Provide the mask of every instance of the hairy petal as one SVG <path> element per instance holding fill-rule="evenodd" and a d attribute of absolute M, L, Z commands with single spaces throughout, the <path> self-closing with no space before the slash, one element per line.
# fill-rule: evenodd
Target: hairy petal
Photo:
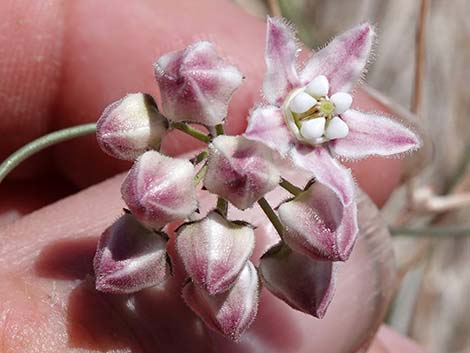
<path fill-rule="evenodd" d="M 162 103 L 162 112 L 169 119 L 173 121 L 189 121 L 211 126 L 221 123 L 226 117 L 229 102 L 235 90 L 241 85 L 243 77 L 237 68 L 224 61 L 217 53 L 213 45 L 205 40 L 193 44 L 182 50 L 169 53 L 159 58 L 155 65 L 155 75 L 160 88 Z"/>
<path fill-rule="evenodd" d="M 277 151 L 282 155 L 286 155 L 288 151 L 292 148 L 294 142 L 293 137 L 286 124 L 283 111 L 279 108 L 274 106 L 258 106 L 250 114 L 247 128 L 243 136 L 251 140 L 258 141 Z"/>
<path fill-rule="evenodd" d="M 122 216 L 102 234 L 94 259 L 94 269 L 96 277 L 96 288 L 100 291 L 114 293 L 130 293 L 159 284 L 169 276 L 171 267 L 166 251 L 167 236 L 163 233 L 151 231 L 140 224 L 133 215 L 127 213 Z"/>
<path fill-rule="evenodd" d="M 278 244 L 271 248 L 261 257 L 259 269 L 261 278 L 264 285 L 276 296 L 295 309 L 314 316 L 318 318 L 323 318 L 334 295 L 335 289 L 335 277 L 338 264 L 330 261 L 317 261 L 294 251 L 284 245 Z"/>
<path fill-rule="evenodd" d="M 133 160 L 150 148 L 158 149 L 161 141 L 167 130 L 168 124 L 167 120 L 159 113 L 154 100 L 150 95 L 142 93 L 135 93 L 127 95 L 123 98 L 109 105 L 102 114 L 97 123 L 97 139 L 98 143 L 104 152 L 118 159 Z"/>
<path fill-rule="evenodd" d="M 257 313 L 260 286 L 257 272 L 253 264 L 248 261 L 236 281 L 234 285 L 229 291 L 212 296 L 203 289 L 193 284 L 192 282 L 188 282 L 183 289 L 183 297 L 188 306 L 204 321 L 207 326 L 225 336 L 237 341 L 243 333 L 251 324 L 255 318 Z"/>
<path fill-rule="evenodd" d="M 368 114 L 350 109 L 341 115 L 342 120 L 345 121 L 349 128 L 349 134 L 344 138 L 331 141 L 330 145 L 335 153 L 344 157 L 351 158 L 362 158 L 371 155 L 375 155 L 388 156 L 418 149 L 421 144 L 419 137 L 412 131 L 398 122 L 386 117 L 374 114 Z"/>
<path fill-rule="evenodd" d="M 255 241 L 253 228 L 246 224 L 229 221 L 215 211 L 211 211 L 203 220 L 185 224 L 178 229 L 178 236 L 176 241 L 178 253 L 182 260 L 188 274 L 196 285 L 201 287 L 212 295 L 225 291 L 231 287 L 253 252 Z"/>
<path fill-rule="evenodd" d="M 279 206 L 279 216 L 286 230 L 283 237 L 286 243 L 294 250 L 317 260 L 344 261 L 348 259 L 358 234 L 356 202 L 352 202 L 348 205 L 344 206 L 334 191 L 326 186 L 316 182 L 303 192 L 290 201 L 285 202 Z"/>
<path fill-rule="evenodd" d="M 281 105 L 289 92 L 300 85 L 296 67 L 296 61 L 297 45 L 295 35 L 292 29 L 287 25 L 283 19 L 277 18 L 268 18 L 267 25 L 267 33 L 265 57 L 266 67 L 266 73 L 263 85 L 263 92 L 267 101 L 271 104 Z"/>
<path fill-rule="evenodd" d="M 195 189 L 193 185 L 194 166 L 187 160 L 168 157 L 156 151 L 148 151 L 136 161 L 122 184 L 121 191 L 123 199 L 134 215 L 141 221 L 151 227 L 159 229 L 170 222 L 183 219 L 191 215 L 197 208 Z"/>
<path fill-rule="evenodd" d="M 356 83 L 363 71 L 367 63 L 370 53 L 375 35 L 374 31 L 369 23 L 364 23 L 347 31 L 334 39 L 325 47 L 312 55 L 301 74 L 301 78 L 302 84 L 307 84 L 319 75 L 323 75 L 328 78 L 330 86 L 330 95 L 339 91 L 348 92 Z"/>
<path fill-rule="evenodd" d="M 241 136 L 229 136 L 223 135 L 215 138 L 209 146 L 209 153 L 207 173 L 204 180 L 204 185 L 209 191 L 218 195 L 226 199 L 238 208 L 243 210 L 251 206 L 267 193 L 275 188 L 280 181 L 280 175 L 278 170 L 273 163 L 273 151 L 261 143 L 249 140 Z"/>
<path fill-rule="evenodd" d="M 303 145 L 298 145 L 290 151 L 290 157 L 294 164 L 299 167 L 312 173 L 319 182 L 331 188 L 338 196 L 342 204 L 346 206 L 354 201 L 355 191 L 355 186 L 349 169 L 347 169 L 339 163 L 331 156 L 329 151 L 324 147 L 320 147 L 320 146 L 313 148 Z"/>

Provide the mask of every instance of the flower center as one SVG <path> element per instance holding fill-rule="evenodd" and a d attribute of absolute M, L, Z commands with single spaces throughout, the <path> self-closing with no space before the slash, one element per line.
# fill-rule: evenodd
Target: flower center
<path fill-rule="evenodd" d="M 331 115 L 334 111 L 335 110 L 335 106 L 332 102 L 328 100 L 323 100 L 325 101 L 320 102 L 318 108 L 320 112 L 326 116 L 327 116 Z"/>
<path fill-rule="evenodd" d="M 340 115 L 349 109 L 352 102 L 352 98 L 348 93 L 338 92 L 330 96 L 328 95 L 329 89 L 329 84 L 328 79 L 324 76 L 318 76 L 306 86 L 292 91 L 288 96 L 283 106 L 287 124 L 294 135 L 299 141 L 312 145 L 318 145 L 334 139 L 342 138 L 348 135 L 349 129 L 345 122 L 341 119 Z"/>

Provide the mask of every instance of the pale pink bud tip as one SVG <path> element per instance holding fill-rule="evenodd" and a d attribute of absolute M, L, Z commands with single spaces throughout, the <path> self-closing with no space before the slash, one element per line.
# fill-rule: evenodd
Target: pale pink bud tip
<path fill-rule="evenodd" d="M 245 330 L 249 327 L 256 317 L 259 298 L 259 281 L 257 271 L 251 262 L 247 262 L 234 285 L 229 291 L 212 296 L 203 289 L 195 285 L 191 282 L 188 282 L 183 289 L 183 298 L 188 305 L 204 322 L 209 327 L 219 333 L 236 341 L 238 341 Z"/>
<path fill-rule="evenodd" d="M 211 295 L 225 291 L 232 286 L 238 275 L 245 265 L 253 250 L 255 242 L 253 227 L 241 222 L 230 222 L 214 210 L 203 219 L 192 223 L 185 224 L 178 229 L 177 249 L 188 274 L 192 279 L 194 283 L 208 291 Z"/>
<path fill-rule="evenodd" d="M 227 114 L 228 105 L 234 91 L 241 85 L 243 77 L 236 67 L 230 65 L 219 56 L 211 42 L 202 41 L 193 44 L 182 50 L 169 53 L 159 58 L 155 65 L 155 73 L 160 89 L 162 101 L 162 111 L 168 119 L 175 121 L 190 121 L 210 126 L 216 125 L 222 122 Z"/>
<path fill-rule="evenodd" d="M 323 318 L 333 297 L 335 289 L 335 275 L 337 264 L 333 262 L 323 261 L 317 261 L 294 251 L 284 245 L 278 244 L 269 250 L 266 254 L 261 257 L 259 270 L 261 278 L 265 286 L 276 296 L 295 309 L 301 311 L 319 318 Z"/>
<path fill-rule="evenodd" d="M 227 136 L 224 135 L 216 137 L 209 146 L 208 170 L 204 180 L 204 186 L 211 192 L 223 197 L 229 201 L 235 206 L 241 209 L 245 209 L 251 206 L 268 192 L 274 189 L 278 184 L 280 180 L 280 174 L 273 162 L 273 152 L 263 144 L 240 136 Z"/>
<path fill-rule="evenodd" d="M 193 184 L 194 166 L 187 160 L 168 157 L 156 151 L 147 151 L 134 164 L 124 181 L 121 188 L 122 197 L 134 215 L 141 221 L 151 227 L 158 229 L 173 221 L 185 219 L 197 209 L 195 190 Z"/>
<path fill-rule="evenodd" d="M 358 230 L 357 221 L 357 207 L 354 201 L 348 205 L 344 205 L 333 190 L 317 181 L 305 191 L 292 200 L 281 204 L 279 208 L 279 216 L 286 229 L 284 239 L 289 247 L 314 259 L 336 261 L 343 261 L 347 260 L 357 237 Z"/>
<path fill-rule="evenodd" d="M 100 239 L 94 260 L 94 268 L 96 279 L 96 290 L 113 293 L 130 293 L 159 284 L 169 276 L 171 267 L 166 251 L 167 236 L 162 233 L 153 232 L 143 226 L 130 214 L 126 213 L 120 218 L 103 233 Z"/>
<path fill-rule="evenodd" d="M 159 113 L 154 100 L 150 95 L 142 93 L 129 94 L 120 100 L 113 103 L 105 109 L 97 123 L 97 141 L 104 152 L 118 159 L 133 160 L 149 149 L 158 149 L 161 141 L 167 130 L 168 124 L 167 120 Z"/>

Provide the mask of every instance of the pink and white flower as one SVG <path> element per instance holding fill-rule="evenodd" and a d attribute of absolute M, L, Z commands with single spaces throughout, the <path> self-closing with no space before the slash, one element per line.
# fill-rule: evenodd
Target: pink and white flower
<path fill-rule="evenodd" d="M 170 120 L 175 122 L 188 121 L 210 126 L 214 126 L 223 122 L 227 114 L 228 104 L 234 92 L 242 83 L 243 76 L 235 66 L 229 64 L 218 55 L 212 43 L 205 41 L 200 41 L 189 46 L 182 50 L 168 53 L 159 58 L 155 65 L 155 75 L 160 89 L 163 114 Z"/>
<path fill-rule="evenodd" d="M 96 287 L 99 291 L 114 293 L 133 293 L 145 288 L 157 285 L 162 282 L 170 275 L 171 267 L 166 250 L 166 246 L 168 237 L 163 233 L 151 231 L 138 222 L 133 215 L 127 213 L 122 216 L 102 234 L 94 259 L 94 268 L 96 279 Z"/>
<path fill-rule="evenodd" d="M 160 114 L 154 100 L 150 95 L 142 93 L 135 93 L 127 95 L 121 99 L 110 104 L 103 112 L 97 123 L 97 139 L 98 143 L 104 152 L 118 159 L 131 160 L 135 159 L 146 151 L 152 149 L 159 149 L 162 139 L 167 132 L 168 122 L 165 117 Z"/>
<path fill-rule="evenodd" d="M 355 187 L 350 171 L 336 161 L 335 156 L 357 159 L 372 155 L 385 156 L 402 153 L 419 148 L 420 140 L 412 131 L 394 120 L 374 114 L 363 113 L 350 108 L 352 103 L 352 97 L 349 93 L 363 72 L 369 57 L 375 35 L 372 27 L 367 23 L 358 26 L 333 39 L 327 46 L 313 54 L 301 71 L 296 70 L 296 55 L 298 50 L 294 33 L 281 19 L 268 18 L 266 51 L 265 55 L 267 70 L 263 87 L 263 91 L 268 104 L 258 106 L 251 113 L 244 137 L 262 142 L 290 160 L 296 166 L 309 172 L 320 182 L 333 190 L 342 206 L 344 227 L 354 227 L 343 231 L 349 234 L 353 233 L 357 227 L 355 204 Z M 338 254 L 319 248 L 317 253 L 324 253 L 326 259 L 336 258 Z M 356 238 L 356 234 L 347 238 L 350 244 L 345 244 L 344 249 L 350 249 Z M 316 243 L 311 238 L 318 234 L 302 234 L 310 244 Z M 344 261 L 347 257 L 346 251 L 338 258 Z M 339 236 L 336 232 L 331 232 L 331 236 Z M 334 217 L 324 212 L 323 216 Z"/>
<path fill-rule="evenodd" d="M 208 168 L 204 181 L 204 185 L 207 190 L 224 198 L 229 201 L 238 208 L 243 210 L 250 207 L 257 201 L 267 193 L 275 188 L 280 183 L 280 174 L 273 161 L 274 154 L 272 150 L 268 148 L 263 144 L 256 141 L 249 140 L 241 136 L 230 136 L 222 135 L 215 138 L 209 146 Z"/>
<path fill-rule="evenodd" d="M 121 193 L 123 199 L 133 214 L 144 224 L 155 229 L 159 229 L 171 222 L 184 219 L 190 216 L 197 208 L 195 188 L 193 184 L 194 166 L 188 160 L 169 157 L 155 151 L 147 151 L 134 164 L 121 186 Z"/>
<path fill-rule="evenodd" d="M 232 286 L 254 250 L 255 240 L 253 227 L 245 223 L 229 221 L 216 211 L 212 211 L 202 220 L 185 224 L 178 228 L 176 244 L 178 253 L 182 260 L 188 274 L 194 283 L 207 291 L 211 296 L 224 291 Z"/>
<path fill-rule="evenodd" d="M 285 228 L 283 239 L 290 248 L 314 259 L 336 261 L 344 261 L 348 259 L 353 247 L 358 230 L 356 208 L 355 201 L 345 206 L 340 200 L 336 193 L 331 189 L 320 183 L 314 183 L 293 199 L 282 203 L 278 209 L 280 219 Z"/>
<path fill-rule="evenodd" d="M 295 309 L 320 318 L 324 316 L 329 305 L 333 297 L 335 290 L 336 273 L 339 262 L 321 261 L 317 261 L 293 250 L 281 243 L 274 246 L 263 255 L 260 261 L 259 272 L 264 284 L 272 293 Z"/>
<path fill-rule="evenodd" d="M 256 317 L 258 306 L 260 285 L 257 270 L 249 260 L 240 273 L 232 288 L 225 292 L 212 296 L 203 289 L 199 287 L 192 282 L 188 282 L 183 289 L 183 298 L 187 304 L 204 322 L 210 328 L 236 341 L 238 341 L 243 332 L 249 327 Z"/>

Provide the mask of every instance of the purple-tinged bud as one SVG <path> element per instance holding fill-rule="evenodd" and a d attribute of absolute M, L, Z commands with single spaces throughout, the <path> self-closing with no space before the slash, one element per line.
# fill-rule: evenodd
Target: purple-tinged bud
<path fill-rule="evenodd" d="M 317 260 L 338 261 L 344 261 L 348 259 L 358 234 L 357 215 L 357 208 L 355 200 L 348 205 L 344 205 L 341 200 L 333 190 L 318 182 L 316 182 L 292 200 L 280 205 L 278 210 L 280 219 L 286 229 L 283 238 L 287 245 L 294 250 Z"/>
<path fill-rule="evenodd" d="M 155 65 L 155 75 L 160 88 L 162 103 L 162 111 L 167 118 L 173 121 L 190 121 L 209 126 L 214 126 L 222 122 L 227 115 L 228 105 L 234 91 L 241 85 L 243 77 L 236 67 L 230 65 L 219 56 L 211 43 L 206 41 L 199 41 L 182 50 L 168 53 L 159 58 Z"/>
<path fill-rule="evenodd" d="M 253 228 L 248 224 L 241 222 L 230 222 L 216 211 L 212 211 L 202 220 L 182 225 L 177 231 L 178 235 L 176 240 L 177 250 L 192 281 L 197 285 L 208 291 L 210 295 L 226 291 L 232 286 L 251 255 L 254 248 L 255 241 Z"/>
<path fill-rule="evenodd" d="M 94 268 L 96 279 L 96 289 L 103 292 L 118 293 L 132 293 L 161 283 L 168 277 L 171 271 L 171 266 L 166 251 L 167 236 L 163 233 L 151 231 L 138 222 L 132 214 L 127 213 L 122 216 L 102 234 L 94 259 Z"/>
<path fill-rule="evenodd" d="M 142 222 L 150 227 L 159 229 L 170 222 L 183 219 L 191 215 L 197 208 L 195 189 L 193 185 L 194 166 L 188 160 L 168 157 L 156 151 L 147 151 L 134 164 L 124 181 L 121 188 L 122 197 L 133 214 Z"/>
<path fill-rule="evenodd" d="M 203 289 L 190 282 L 187 283 L 183 289 L 183 298 L 187 304 L 204 322 L 209 327 L 225 336 L 237 341 L 244 332 L 251 324 L 255 318 L 257 313 L 260 286 L 257 271 L 252 263 L 248 261 L 243 269 L 234 285 L 229 291 L 212 296 Z"/>
<path fill-rule="evenodd" d="M 129 94 L 123 98 L 111 104 L 105 109 L 97 123 L 97 141 L 104 152 L 118 159 L 133 160 L 149 149 L 158 149 L 161 141 L 166 132 L 168 127 L 168 123 L 165 117 L 160 114 L 154 100 L 150 95 L 142 93 Z"/>
<path fill-rule="evenodd" d="M 247 208 L 277 186 L 280 181 L 280 175 L 278 170 L 273 163 L 273 151 L 261 143 L 247 139 L 241 136 L 230 136 L 222 135 L 215 138 L 209 146 L 208 170 L 204 180 L 204 185 L 209 191 L 218 195 L 226 199 L 238 208 L 243 210 Z"/>
<path fill-rule="evenodd" d="M 335 289 L 335 275 L 338 264 L 333 262 L 325 261 L 317 261 L 292 250 L 285 245 L 277 244 L 270 249 L 261 257 L 259 269 L 261 278 L 265 286 L 276 296 L 295 309 L 319 318 L 323 317 L 333 297 Z"/>

